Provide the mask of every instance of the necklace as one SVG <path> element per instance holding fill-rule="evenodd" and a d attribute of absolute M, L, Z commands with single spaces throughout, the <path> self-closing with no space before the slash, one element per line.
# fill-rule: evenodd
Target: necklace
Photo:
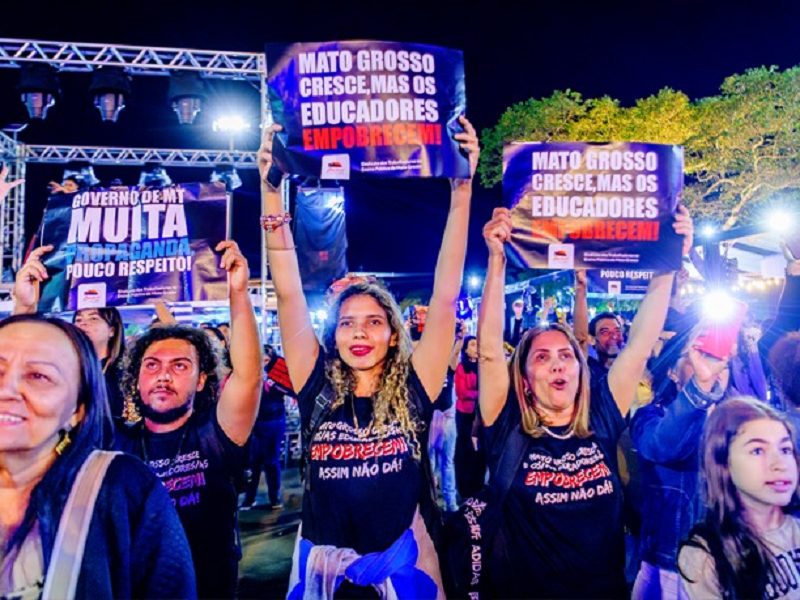
<path fill-rule="evenodd" d="M 554 432 L 544 425 L 540 425 L 540 428 L 546 432 L 549 435 L 556 439 L 563 440 L 569 439 L 574 436 L 574 429 L 570 429 L 564 434 L 559 434 Z"/>
<path fill-rule="evenodd" d="M 174 456 L 170 461 L 170 467 L 180 455 L 188 430 L 188 424 L 191 417 L 182 425 L 183 430 L 177 447 L 177 450 Z M 145 437 L 149 431 L 144 423 L 142 423 L 142 434 L 140 438 L 143 461 L 150 466 L 147 448 L 147 444 Z M 148 434 L 147 437 L 151 437 Z"/>

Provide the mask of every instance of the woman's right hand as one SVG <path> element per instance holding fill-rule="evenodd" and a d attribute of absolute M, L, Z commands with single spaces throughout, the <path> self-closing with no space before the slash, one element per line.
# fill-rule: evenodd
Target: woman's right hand
<path fill-rule="evenodd" d="M 262 143 L 258 153 L 258 166 L 261 180 L 263 185 L 267 187 L 269 191 L 277 192 L 278 188 L 269 181 L 269 174 L 273 164 L 273 156 L 272 152 L 274 133 L 283 129 L 281 125 L 273 123 L 265 129 L 262 138 Z"/>
<path fill-rule="evenodd" d="M 728 367 L 728 359 L 721 359 L 710 356 L 703 353 L 693 345 L 689 350 L 689 357 L 694 373 L 694 380 L 698 387 L 705 393 L 710 393 L 713 389 L 716 382 L 720 380 L 722 374 Z"/>
<path fill-rule="evenodd" d="M 490 256 L 504 255 L 504 244 L 510 241 L 512 228 L 511 221 L 511 214 L 509 209 L 504 207 L 499 207 L 494 209 L 492 219 L 484 226 L 483 233 Z"/>
<path fill-rule="evenodd" d="M 41 261 L 42 256 L 52 251 L 55 246 L 48 245 L 42 246 L 32 251 L 23 266 L 18 272 L 16 276 L 13 292 L 15 302 L 19 309 L 30 311 L 38 303 L 39 297 L 39 283 L 49 278 L 46 267 Z"/>

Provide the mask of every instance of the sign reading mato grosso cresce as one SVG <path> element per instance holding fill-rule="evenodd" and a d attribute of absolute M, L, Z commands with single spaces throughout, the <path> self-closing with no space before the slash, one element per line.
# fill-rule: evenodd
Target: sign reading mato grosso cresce
<path fill-rule="evenodd" d="M 269 77 L 269 96 L 274 120 L 284 128 L 275 138 L 274 153 L 276 163 L 284 172 L 324 179 L 346 180 L 357 174 L 390 177 L 469 177 L 468 160 L 452 137 L 463 130 L 457 119 L 466 110 L 463 59 L 461 51 L 425 45 L 377 41 L 340 41 L 321 43 L 297 43 L 284 50 L 267 44 L 267 58 L 272 66 Z"/>
<path fill-rule="evenodd" d="M 158 301 L 224 301 L 227 297 L 227 274 L 219 265 L 219 256 L 212 249 L 226 237 L 226 213 L 227 199 L 224 185 L 220 183 L 196 183 L 157 188 L 116 187 L 73 194 L 59 194 L 50 198 L 39 236 L 41 245 L 54 245 L 55 250 L 44 257 L 49 277 L 42 288 L 39 311 L 72 310 L 97 307 L 146 304 Z"/>
<path fill-rule="evenodd" d="M 683 149 L 678 146 L 624 142 L 599 143 L 561 142 L 557 143 L 517 143 L 506 146 L 504 153 L 503 191 L 505 203 L 512 211 L 512 239 L 509 250 L 510 259 L 522 268 L 607 268 L 675 270 L 680 268 L 682 239 L 673 230 L 674 216 L 681 197 L 683 177 Z"/>

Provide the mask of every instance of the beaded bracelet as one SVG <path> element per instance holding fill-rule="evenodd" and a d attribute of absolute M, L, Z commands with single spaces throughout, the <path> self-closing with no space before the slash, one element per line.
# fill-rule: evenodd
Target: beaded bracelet
<path fill-rule="evenodd" d="M 277 214 L 262 215 L 259 219 L 264 230 L 268 232 L 274 232 L 280 227 L 287 223 L 290 223 L 292 219 L 291 214 L 287 212 L 283 215 Z"/>

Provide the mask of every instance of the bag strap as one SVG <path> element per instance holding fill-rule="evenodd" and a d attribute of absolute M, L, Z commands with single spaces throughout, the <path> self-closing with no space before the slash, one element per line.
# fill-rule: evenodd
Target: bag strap
<path fill-rule="evenodd" d="M 95 504 L 107 470 L 111 462 L 121 452 L 113 452 L 94 450 L 86 459 L 80 469 L 73 484 L 61 517 L 42 594 L 42 600 L 60 599 L 71 600 L 75 597 L 76 590 L 90 524 L 93 516 Z"/>
<path fill-rule="evenodd" d="M 309 422 L 307 427 L 302 430 L 302 444 L 301 465 L 300 472 L 304 482 L 304 487 L 307 492 L 310 488 L 310 448 L 311 442 L 322 424 L 329 413 L 334 400 L 335 392 L 332 385 L 326 380 L 322 389 L 316 397 Z"/>
<path fill-rule="evenodd" d="M 498 495 L 497 500 L 502 502 L 509 490 L 516 474 L 522 461 L 527 443 L 527 437 L 520 431 L 521 425 L 517 425 L 512 430 L 506 440 L 500 457 L 498 461 L 498 465 L 495 482 L 495 491 Z"/>

